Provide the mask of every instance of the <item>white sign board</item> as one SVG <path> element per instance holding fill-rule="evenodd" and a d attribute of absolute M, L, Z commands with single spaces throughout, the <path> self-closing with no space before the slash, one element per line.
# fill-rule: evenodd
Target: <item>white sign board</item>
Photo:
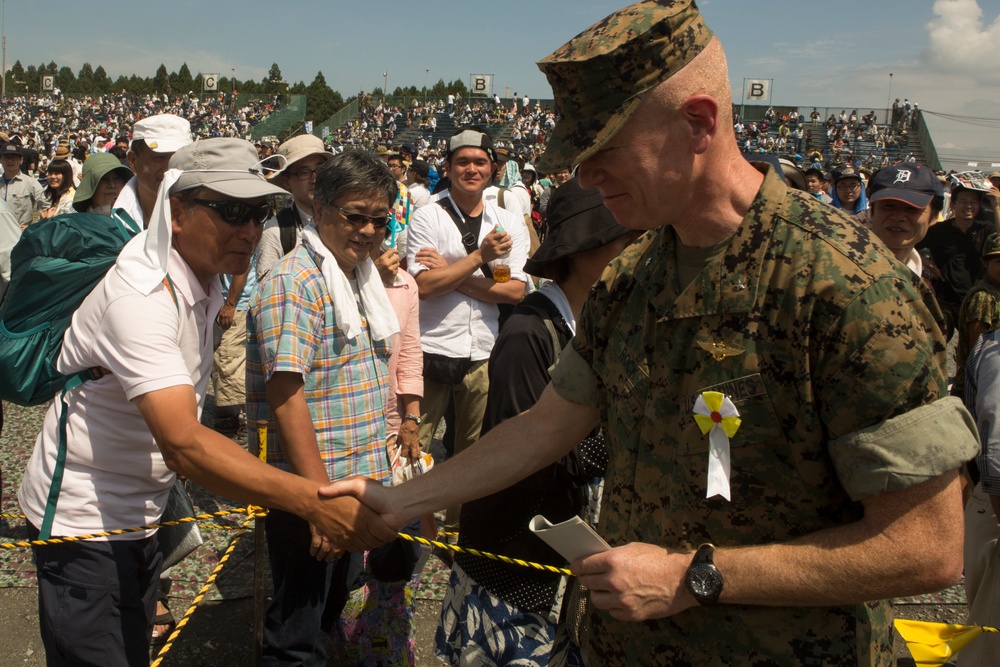
<path fill-rule="evenodd" d="M 765 103 L 769 101 L 770 97 L 770 89 L 771 81 L 767 79 L 745 79 L 745 98 L 748 103 Z"/>
<path fill-rule="evenodd" d="M 470 96 L 475 97 L 481 97 L 488 96 L 492 93 L 493 79 L 493 75 L 489 74 L 471 74 Z"/>

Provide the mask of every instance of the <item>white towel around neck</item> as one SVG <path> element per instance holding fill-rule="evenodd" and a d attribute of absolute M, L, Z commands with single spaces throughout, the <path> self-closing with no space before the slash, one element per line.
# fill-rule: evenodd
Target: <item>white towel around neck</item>
<path fill-rule="evenodd" d="M 115 270 L 126 282 L 141 294 L 148 295 L 160 284 L 167 273 L 169 253 L 172 239 L 172 224 L 169 191 L 184 172 L 177 169 L 171 169 L 166 172 L 158 190 L 156 202 L 147 229 L 141 232 L 127 243 L 116 261 Z"/>
<path fill-rule="evenodd" d="M 320 239 L 315 223 L 310 223 L 302 229 L 302 240 L 319 255 L 321 271 L 330 294 L 337 323 L 349 339 L 353 339 L 362 333 L 362 319 L 350 282 L 333 255 Z M 377 269 L 369 257 L 355 268 L 355 273 L 359 287 L 361 302 L 364 308 L 373 340 L 387 340 L 400 331 L 398 322 Z"/>

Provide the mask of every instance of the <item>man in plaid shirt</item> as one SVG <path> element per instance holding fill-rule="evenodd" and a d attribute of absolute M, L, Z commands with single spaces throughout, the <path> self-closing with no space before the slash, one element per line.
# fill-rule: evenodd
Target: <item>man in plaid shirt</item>
<path fill-rule="evenodd" d="M 395 179 L 383 163 L 365 152 L 347 152 L 329 160 L 317 170 L 312 222 L 302 230 L 302 243 L 272 267 L 249 304 L 247 370 L 248 419 L 269 421 L 268 463 L 322 483 L 359 474 L 385 483 L 389 477 L 389 464 L 385 448 L 385 397 L 388 390 L 387 364 L 398 325 L 378 272 L 369 256 L 372 246 L 382 243 L 398 192 Z M 350 583 L 362 568 L 361 555 L 338 552 L 310 523 L 290 513 L 272 510 L 267 520 L 267 535 L 275 592 L 265 623 L 264 665 L 326 665 L 328 636 L 346 601 Z"/>

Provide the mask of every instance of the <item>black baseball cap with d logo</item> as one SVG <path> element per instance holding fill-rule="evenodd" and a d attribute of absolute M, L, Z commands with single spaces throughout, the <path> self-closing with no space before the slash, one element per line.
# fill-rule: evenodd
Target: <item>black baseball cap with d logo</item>
<path fill-rule="evenodd" d="M 929 205 L 935 197 L 943 197 L 945 189 L 929 167 L 909 162 L 902 162 L 880 170 L 872 180 L 869 186 L 868 198 L 870 204 L 884 200 L 897 200 L 918 208 L 923 208 Z"/>

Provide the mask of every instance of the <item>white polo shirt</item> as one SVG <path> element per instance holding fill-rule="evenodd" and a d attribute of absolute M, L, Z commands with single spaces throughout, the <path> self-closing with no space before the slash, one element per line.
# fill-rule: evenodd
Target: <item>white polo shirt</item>
<path fill-rule="evenodd" d="M 178 385 L 193 385 L 197 397 L 199 417 L 212 368 L 212 324 L 223 302 L 217 277 L 207 295 L 175 248 L 170 250 L 168 270 L 176 291 L 177 306 L 166 286 L 159 286 L 146 297 L 137 292 L 112 269 L 78 309 L 65 336 L 57 369 L 67 374 L 101 365 L 112 373 L 68 391 L 67 452 L 64 476 L 51 534 L 76 535 L 155 523 L 161 516 L 175 475 L 167 466 L 145 422 L 132 400 L 150 392 Z M 49 408 L 18 494 L 21 506 L 30 523 L 41 527 L 57 454 L 61 402 L 57 397 Z M 107 539 L 140 539 L 150 533 L 129 533 Z"/>
<path fill-rule="evenodd" d="M 135 222 L 141 227 L 145 228 L 144 215 L 138 199 L 137 186 L 138 181 L 137 176 L 133 176 L 126 184 L 121 191 L 114 204 L 112 209 L 124 209 Z"/>
<path fill-rule="evenodd" d="M 499 310 L 496 304 L 478 300 L 454 290 L 447 293 L 420 300 L 420 324 L 422 349 L 426 352 L 443 355 L 453 358 L 467 358 L 477 361 L 489 358 L 498 333 Z M 415 277 L 428 268 L 415 261 L 416 252 L 425 247 L 435 248 L 450 265 L 467 255 L 461 236 L 451 216 L 438 205 L 430 204 L 415 211 L 408 229 L 407 252 L 408 271 Z M 513 244 L 509 259 L 512 279 L 526 283 L 530 280 L 523 271 L 529 248 L 529 239 L 523 222 L 514 214 L 499 208 L 494 201 L 484 200 L 484 210 L 477 245 L 499 224 L 512 236 Z M 450 199 L 447 190 L 440 199 Z M 483 276 L 478 269 L 473 275 Z"/>

